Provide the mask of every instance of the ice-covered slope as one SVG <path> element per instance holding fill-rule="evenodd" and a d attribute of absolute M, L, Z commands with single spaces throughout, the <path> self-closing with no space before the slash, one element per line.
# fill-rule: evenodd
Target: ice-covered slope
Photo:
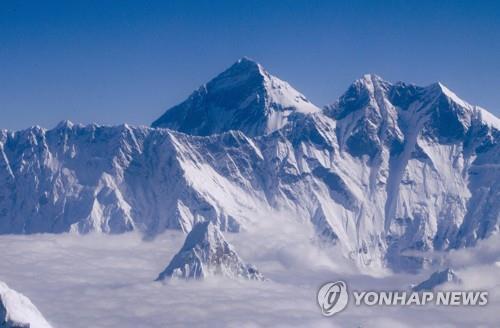
<path fill-rule="evenodd" d="M 228 69 L 209 82 L 198 89 L 184 102 L 168 110 L 157 120 L 152 125 L 156 127 L 165 127 L 195 135 L 207 135 L 224 132 L 231 130 L 239 130 L 250 136 L 263 135 L 281 128 L 288 121 L 288 117 L 295 113 L 312 113 L 321 111 L 301 94 L 287 83 L 271 75 L 259 64 L 247 58 L 242 58 Z"/>
<path fill-rule="evenodd" d="M 468 104 L 439 83 L 424 87 L 401 83 L 391 84 L 374 75 L 367 75 L 354 83 L 340 99 L 320 113 L 290 116 L 282 128 L 259 137 L 250 137 L 238 130 L 207 136 L 194 136 L 162 128 L 133 127 L 126 125 L 111 127 L 93 125 L 82 126 L 64 122 L 50 131 L 37 127 L 15 132 L 0 131 L 0 233 L 62 232 L 71 230 L 80 232 L 97 231 L 117 233 L 134 229 L 154 234 L 170 229 L 180 229 L 189 232 L 195 222 L 210 220 L 223 230 L 235 231 L 252 225 L 258 220 L 272 220 L 273 215 L 282 215 L 313 225 L 322 238 L 339 244 L 344 252 L 363 265 L 388 265 L 395 269 L 412 270 L 423 266 L 423 259 L 407 253 L 438 250 L 474 245 L 477 240 L 487 237 L 499 231 L 500 195 L 500 123 L 496 117 L 482 109 Z"/>
<path fill-rule="evenodd" d="M 51 326 L 27 297 L 11 289 L 4 283 L 0 281 L 0 328 L 51 328 Z"/>
<path fill-rule="evenodd" d="M 231 278 L 241 278 L 253 280 L 264 280 L 263 276 L 256 268 L 251 265 L 244 263 L 232 246 L 225 239 L 218 227 L 213 225 L 210 221 L 197 223 L 187 236 L 183 246 L 156 280 L 162 280 L 173 277 L 187 279 L 201 279 L 211 276 L 221 276 Z"/>

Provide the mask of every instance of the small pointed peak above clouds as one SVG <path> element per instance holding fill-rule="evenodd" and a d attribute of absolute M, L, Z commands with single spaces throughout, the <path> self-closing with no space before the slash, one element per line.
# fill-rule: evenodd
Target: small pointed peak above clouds
<path fill-rule="evenodd" d="M 196 224 L 186 238 L 184 244 L 178 253 L 174 257 L 164 271 L 158 276 L 157 281 L 169 278 L 194 279 L 202 279 L 212 276 L 222 276 L 228 278 L 240 278 L 252 280 L 264 280 L 262 274 L 253 266 L 245 263 L 239 256 L 234 249 L 232 245 L 227 242 L 219 228 L 209 221 L 205 221 Z"/>

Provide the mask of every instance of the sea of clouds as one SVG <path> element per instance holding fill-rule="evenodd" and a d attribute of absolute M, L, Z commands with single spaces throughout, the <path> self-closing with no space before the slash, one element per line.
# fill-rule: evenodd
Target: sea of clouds
<path fill-rule="evenodd" d="M 331 318 L 322 317 L 316 301 L 316 292 L 323 283 L 343 279 L 351 290 L 408 289 L 410 285 L 426 279 L 433 270 L 428 270 L 417 275 L 395 274 L 388 272 L 361 272 L 333 247 L 319 247 L 311 240 L 312 231 L 307 231 L 303 225 L 275 224 L 273 228 L 249 230 L 236 234 L 226 234 L 226 238 L 234 245 L 244 260 L 255 265 L 269 280 L 264 282 L 232 281 L 221 279 L 209 279 L 205 281 L 171 281 L 163 283 L 153 281 L 181 246 L 185 236 L 181 232 L 169 231 L 152 240 L 144 240 L 139 234 L 107 235 L 94 234 L 83 236 L 68 234 L 56 235 L 0 236 L 0 280 L 5 282 L 12 288 L 28 296 L 55 328 L 68 327 L 199 327 L 324 327 L 438 327 L 495 326 L 500 318 L 500 238 L 496 236 L 481 242 L 477 247 L 439 255 L 443 264 L 452 266 L 463 281 L 463 286 L 448 284 L 444 288 L 486 290 L 490 291 L 489 304 L 484 307 L 355 307 L 352 303 L 342 312 Z"/>

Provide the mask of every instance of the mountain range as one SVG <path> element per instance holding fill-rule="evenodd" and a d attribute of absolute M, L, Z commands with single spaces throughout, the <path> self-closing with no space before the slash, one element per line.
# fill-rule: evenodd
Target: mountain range
<path fill-rule="evenodd" d="M 273 76 L 259 64 L 247 58 L 243 58 L 189 96 L 187 100 L 168 110 L 149 127 L 80 125 L 65 121 L 49 130 L 37 126 L 21 131 L 0 130 L 0 234 L 29 234 L 34 233 L 89 232 L 120 233 L 136 229 L 151 237 L 168 229 L 180 229 L 188 233 L 197 222 L 210 221 L 222 231 L 239 232 L 275 215 L 284 215 L 314 227 L 318 238 L 339 245 L 342 252 L 363 266 L 387 266 L 395 270 L 417 270 L 424 265 L 425 259 L 413 253 L 473 246 L 478 241 L 498 232 L 500 209 L 500 120 L 486 110 L 463 101 L 440 82 L 423 87 L 401 82 L 391 83 L 375 75 L 366 75 L 354 82 L 340 98 L 320 109 L 287 83 Z"/>

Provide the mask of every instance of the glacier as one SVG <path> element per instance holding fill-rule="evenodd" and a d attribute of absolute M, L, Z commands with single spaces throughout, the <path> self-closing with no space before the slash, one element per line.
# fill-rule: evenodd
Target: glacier
<path fill-rule="evenodd" d="M 136 230 L 152 237 L 168 229 L 179 229 L 188 233 L 197 222 L 210 221 L 222 231 L 238 232 L 242 229 L 252 229 L 259 220 L 273 220 L 274 216 L 283 216 L 313 227 L 320 240 L 339 245 L 343 253 L 361 266 L 384 267 L 407 271 L 417 270 L 426 265 L 428 259 L 418 254 L 470 246 L 498 232 L 500 211 L 500 120 L 484 109 L 468 104 L 440 83 L 422 87 L 401 82 L 390 83 L 373 74 L 366 75 L 354 82 L 338 100 L 320 110 L 286 82 L 272 76 L 259 64 L 245 58 L 195 92 L 183 103 L 170 109 L 150 127 L 122 125 L 118 126 L 82 125 L 64 121 L 51 130 L 36 126 L 22 131 L 0 130 L 0 234 L 19 234 L 75 232 L 119 233 Z"/>

